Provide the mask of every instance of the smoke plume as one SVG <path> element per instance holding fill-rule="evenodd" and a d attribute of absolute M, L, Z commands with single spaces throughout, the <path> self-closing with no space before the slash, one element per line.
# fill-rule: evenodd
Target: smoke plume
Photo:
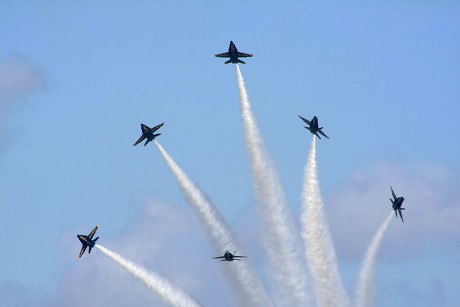
<path fill-rule="evenodd" d="M 371 242 L 366 252 L 359 272 L 358 279 L 355 292 L 355 306 L 359 307 L 372 306 L 374 305 L 375 289 L 375 262 L 378 251 L 384 234 L 392 218 L 392 211 L 378 229 L 371 241 Z"/>
<path fill-rule="evenodd" d="M 302 229 L 302 236 L 304 241 L 306 258 L 313 278 L 316 299 L 318 306 L 343 306 L 348 305 L 348 299 L 341 280 L 335 253 L 328 227 L 324 214 L 317 175 L 316 158 L 316 138 L 313 136 L 307 165 L 304 174 L 304 183 L 302 197 L 302 202 L 303 212 L 301 217 Z"/>
<path fill-rule="evenodd" d="M 235 249 L 241 252 L 242 249 L 232 231 L 230 226 L 220 212 L 206 197 L 201 191 L 187 176 L 184 172 L 156 140 L 155 143 L 186 197 L 188 201 L 196 211 L 203 226 L 212 239 L 212 243 L 216 247 L 216 251 L 223 254 L 227 250 Z M 246 261 L 237 261 L 230 266 L 230 271 L 231 283 L 235 288 L 239 296 L 241 304 L 245 306 L 272 306 L 271 301 L 263 288 L 259 278 L 249 259 Z"/>
<path fill-rule="evenodd" d="M 278 174 L 274 165 L 266 151 L 258 128 L 250 106 L 242 75 L 238 65 L 236 65 L 237 77 L 241 106 L 241 111 L 246 145 L 250 160 L 256 196 L 259 203 L 259 208 L 263 215 L 266 227 L 264 231 L 266 248 L 277 275 L 277 283 L 276 287 L 280 294 L 283 305 L 294 305 L 305 306 L 308 301 L 306 286 L 306 272 L 303 268 L 304 263 L 301 259 L 300 244 L 300 239 L 285 199 Z"/>
<path fill-rule="evenodd" d="M 174 285 L 170 282 L 157 274 L 150 272 L 128 260 L 100 245 L 95 245 L 95 246 L 114 261 L 123 267 L 136 277 L 145 283 L 149 287 L 155 291 L 164 301 L 174 306 L 188 307 L 201 306 L 190 296 L 181 289 Z"/>

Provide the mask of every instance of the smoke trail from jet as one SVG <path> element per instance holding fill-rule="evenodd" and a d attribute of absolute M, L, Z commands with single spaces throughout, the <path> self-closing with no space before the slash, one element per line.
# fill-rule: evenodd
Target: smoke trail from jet
<path fill-rule="evenodd" d="M 302 237 L 304 241 L 306 258 L 310 268 L 314 283 L 315 295 L 318 306 L 347 306 L 349 301 L 341 280 L 335 253 L 328 227 L 324 214 L 317 175 L 316 158 L 316 139 L 313 135 L 307 166 L 306 164 L 304 175 L 304 183 L 302 197 L 302 202 L 303 212 L 301 217 L 302 231 Z"/>
<path fill-rule="evenodd" d="M 306 286 L 306 271 L 299 247 L 301 243 L 284 196 L 279 177 L 275 167 L 264 147 L 262 139 L 254 117 L 251 110 L 243 78 L 238 65 L 236 65 L 237 77 L 241 106 L 241 111 L 247 150 L 250 158 L 256 196 L 259 203 L 259 208 L 264 217 L 266 226 L 264 232 L 266 241 L 264 242 L 271 262 L 277 271 L 276 286 L 282 301 L 282 305 L 291 306 L 297 305 L 304 306 L 309 302 Z"/>
<path fill-rule="evenodd" d="M 118 264 L 123 267 L 136 277 L 145 283 L 149 287 L 155 291 L 164 301 L 174 306 L 181 306 L 185 307 L 202 306 L 181 289 L 156 273 L 150 272 L 128 260 L 125 259 L 118 254 L 109 250 L 101 245 L 94 245 L 96 247 Z"/>
<path fill-rule="evenodd" d="M 372 239 L 370 244 L 367 250 L 359 272 L 358 279 L 355 291 L 355 306 L 359 307 L 372 306 L 374 305 L 375 289 L 375 281 L 374 277 L 375 269 L 375 264 L 376 256 L 378 251 L 384 234 L 392 218 L 392 211 L 389 215 L 380 226 Z"/>
<path fill-rule="evenodd" d="M 187 176 L 183 171 L 159 143 L 155 139 L 155 143 L 171 171 L 172 171 L 176 179 L 188 201 L 197 212 L 201 222 L 212 240 L 212 242 L 218 252 L 223 254 L 225 250 L 230 250 L 234 249 L 243 252 L 236 238 L 227 222 L 220 212 L 207 198 L 201 191 Z M 236 288 L 242 306 L 272 306 L 272 303 L 262 286 L 261 282 L 252 265 L 248 258 L 244 261 L 236 261 L 229 267 L 232 286 Z"/>

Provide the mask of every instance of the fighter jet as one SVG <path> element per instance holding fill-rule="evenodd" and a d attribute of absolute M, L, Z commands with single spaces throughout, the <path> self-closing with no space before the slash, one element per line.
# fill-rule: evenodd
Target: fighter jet
<path fill-rule="evenodd" d="M 82 243 L 82 247 L 79 255 L 78 258 L 82 258 L 81 257 L 84 253 L 87 247 L 89 247 L 89 254 L 91 253 L 91 249 L 95 246 L 96 242 L 99 238 L 98 236 L 95 240 L 92 239 L 98 228 L 98 225 L 96 225 L 96 226 L 91 232 L 89 235 L 77 235 L 77 237 L 80 241 Z"/>
<path fill-rule="evenodd" d="M 392 207 L 395 212 L 397 219 L 398 214 L 398 210 L 402 221 L 403 222 L 404 222 L 401 210 L 405 210 L 406 209 L 401 207 L 404 200 L 404 197 L 397 197 L 393 190 L 391 186 L 390 187 L 394 200 L 390 198 L 390 200 L 392 203 Z"/>
<path fill-rule="evenodd" d="M 231 253 L 227 250 L 224 255 L 224 256 L 213 257 L 212 259 L 222 259 L 219 261 L 228 261 L 241 260 L 241 258 L 248 258 L 245 256 L 238 256 Z M 233 252 L 236 253 L 236 252 L 237 251 Z"/>
<path fill-rule="evenodd" d="M 310 127 L 305 126 L 305 128 L 311 132 L 311 133 L 316 135 L 320 140 L 322 138 L 317 134 L 319 133 L 325 137 L 329 139 L 329 137 L 322 131 L 323 127 L 318 128 L 318 120 L 316 116 L 315 115 L 311 121 L 310 121 L 306 119 L 299 115 L 299 117 Z"/>
<path fill-rule="evenodd" d="M 156 131 L 162 126 L 165 124 L 163 123 L 160 124 L 152 128 L 148 127 L 147 125 L 141 124 L 141 128 L 142 134 L 140 138 L 132 145 L 135 146 L 141 142 L 145 139 L 147 139 L 144 145 L 145 146 L 151 141 L 153 141 L 157 136 L 161 135 L 161 133 L 155 134 L 153 133 Z"/>
<path fill-rule="evenodd" d="M 246 64 L 245 62 L 237 58 L 242 57 L 251 57 L 254 55 L 245 53 L 239 52 L 232 40 L 229 46 L 228 52 L 219 54 L 215 54 L 215 57 L 230 58 L 229 60 L 224 63 L 227 64 L 231 63 L 235 64 L 239 63 Z"/>

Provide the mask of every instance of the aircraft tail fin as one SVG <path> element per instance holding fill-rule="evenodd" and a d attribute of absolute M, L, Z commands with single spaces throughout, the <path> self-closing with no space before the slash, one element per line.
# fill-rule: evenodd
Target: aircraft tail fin
<path fill-rule="evenodd" d="M 239 59 L 237 59 L 237 63 L 247 64 L 245 62 Z"/>
<path fill-rule="evenodd" d="M 147 139 L 145 143 L 144 142 L 144 146 L 145 146 L 151 141 Z"/>
<path fill-rule="evenodd" d="M 99 238 L 98 236 L 97 238 L 92 241 L 96 242 Z"/>
<path fill-rule="evenodd" d="M 157 133 L 159 134 L 154 134 L 153 137 L 156 138 L 156 137 L 161 135 L 161 133 Z"/>
<path fill-rule="evenodd" d="M 89 248 L 88 254 L 92 253 L 91 252 L 92 248 L 90 245 Z"/>
<path fill-rule="evenodd" d="M 230 60 L 227 61 L 223 64 L 228 64 L 232 62 L 231 58 Z"/>

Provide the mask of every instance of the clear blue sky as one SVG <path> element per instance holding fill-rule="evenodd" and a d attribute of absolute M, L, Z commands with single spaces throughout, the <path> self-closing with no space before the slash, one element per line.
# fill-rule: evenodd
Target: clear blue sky
<path fill-rule="evenodd" d="M 99 222 L 101 243 L 171 278 L 200 299 L 211 304 L 220 298 L 202 297 L 208 284 L 190 285 L 185 278 L 194 271 L 168 273 L 169 256 L 182 250 L 203 259 L 203 267 L 213 251 L 155 146 L 135 147 L 131 145 L 140 135 L 140 122 L 150 125 L 165 122 L 159 142 L 213 200 L 248 245 L 258 238 L 251 221 L 254 198 L 241 125 L 235 67 L 212 55 L 226 51 L 231 39 L 241 51 L 255 54 L 241 67 L 252 105 L 266 143 L 278 167 L 292 212 L 298 216 L 303 171 L 311 138 L 296 115 L 310 118 L 316 115 L 330 138 L 318 144 L 319 173 L 323 197 L 347 289 L 352 290 L 357 267 L 372 235 L 389 211 L 389 184 L 406 197 L 406 224 L 392 222 L 377 259 L 377 305 L 455 306 L 459 303 L 460 209 L 460 3 L 453 1 L 362 1 L 318 3 L 270 3 L 237 1 L 228 3 L 124 1 L 81 2 L 61 1 L 3 1 L 0 7 L 0 238 L 3 243 L 0 255 L 0 299 L 15 301 L 14 306 L 66 305 L 78 295 L 77 280 L 94 287 L 91 274 L 104 281 L 122 269 L 100 263 L 107 260 L 98 252 L 77 262 L 80 245 L 75 234 L 88 232 Z M 178 222 L 173 216 L 163 220 L 151 212 L 157 205 L 166 212 L 185 215 L 178 218 L 197 233 L 191 238 L 165 224 L 159 233 L 152 223 Z M 135 280 L 128 281 L 141 305 L 154 296 Z M 209 269 L 225 296 L 226 285 L 218 266 Z M 132 239 L 145 221 L 152 233 L 143 240 Z M 116 301 L 118 291 L 112 296 L 95 307 Z M 264 276 L 263 258 L 257 267 Z M 178 258 L 179 263 L 187 262 L 187 257 Z M 20 301 L 17 292 L 22 293 L 25 301 Z M 110 290 L 97 288 L 98 293 Z"/>

